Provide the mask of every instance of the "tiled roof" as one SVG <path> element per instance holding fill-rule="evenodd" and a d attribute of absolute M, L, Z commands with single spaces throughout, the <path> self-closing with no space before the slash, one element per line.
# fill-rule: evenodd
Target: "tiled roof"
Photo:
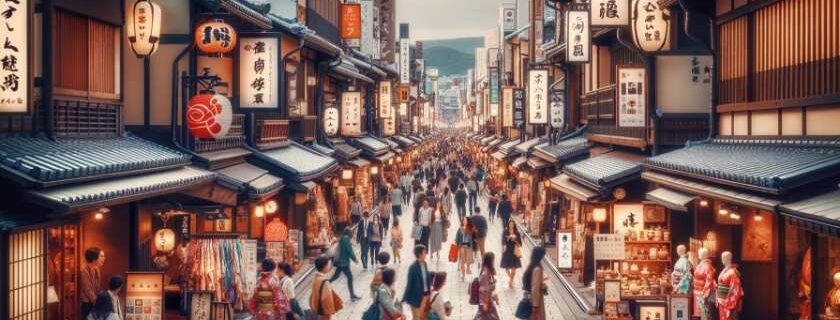
<path fill-rule="evenodd" d="M 784 213 L 792 215 L 798 218 L 812 221 L 814 220 L 829 224 L 835 229 L 840 228 L 840 190 L 835 190 L 817 196 L 791 203 L 787 203 L 780 206 L 780 210 Z"/>
<path fill-rule="evenodd" d="M 131 201 L 152 196 L 156 194 L 175 192 L 182 189 L 191 188 L 200 183 L 210 182 L 217 177 L 215 173 L 189 166 L 180 168 L 130 177 L 124 177 L 67 186 L 62 186 L 40 190 L 30 191 L 30 196 L 39 203 L 56 208 L 66 210 L 78 207 L 92 206 L 106 202 L 121 199 L 125 201 Z"/>
<path fill-rule="evenodd" d="M 29 226 L 42 223 L 49 221 L 45 215 L 20 214 L 16 214 L 5 212 L 0 211 L 0 230 L 13 230 L 20 227 Z"/>
<path fill-rule="evenodd" d="M 390 138 L 399 144 L 404 147 L 409 147 L 414 145 L 416 143 L 415 142 L 405 137 L 401 136 L 394 136 Z"/>
<path fill-rule="evenodd" d="M 290 142 L 290 144 L 286 147 L 255 153 L 254 155 L 258 162 L 263 162 L 279 170 L 287 181 L 303 181 L 315 179 L 336 169 L 338 165 L 336 161 L 332 158 L 319 153 L 295 142 Z"/>
<path fill-rule="evenodd" d="M 840 148 L 828 147 L 811 147 L 806 145 L 786 144 L 753 143 L 742 140 L 717 140 L 711 143 L 698 144 L 647 159 L 644 163 L 646 167 L 688 177 L 741 187 L 746 187 L 759 191 L 777 194 L 794 187 L 840 173 Z"/>
<path fill-rule="evenodd" d="M 329 156 L 333 156 L 336 152 L 335 150 L 331 148 L 318 143 L 312 143 L 312 148 L 324 154 Z"/>
<path fill-rule="evenodd" d="M 380 155 L 388 151 L 389 145 L 382 141 L 376 138 L 369 136 L 358 138 L 351 140 L 351 144 L 356 147 L 362 149 L 363 153 L 374 156 Z"/>
<path fill-rule="evenodd" d="M 496 138 L 483 147 L 481 149 L 482 152 L 488 152 L 493 150 L 497 147 L 502 143 L 504 142 L 504 140 L 499 138 Z"/>
<path fill-rule="evenodd" d="M 517 153 L 514 148 L 517 145 L 521 142 L 519 138 L 515 138 L 513 139 L 508 141 L 498 146 L 498 152 L 505 156 L 506 157 L 516 155 Z"/>
<path fill-rule="evenodd" d="M 515 150 L 521 153 L 525 153 L 529 152 L 530 148 L 540 143 L 541 141 L 541 137 L 536 137 L 516 145 Z"/>
<path fill-rule="evenodd" d="M 53 185 L 67 183 L 74 179 L 127 174 L 136 171 L 174 167 L 189 164 L 191 159 L 189 155 L 171 149 L 131 135 L 99 139 L 67 139 L 51 140 L 42 135 L 32 136 L 0 136 L 0 162 L 2 169 L 24 177 L 28 180 Z"/>
<path fill-rule="evenodd" d="M 533 154 L 547 161 L 557 162 L 566 160 L 587 153 L 591 145 L 588 140 L 581 136 L 579 136 L 560 141 L 558 144 L 552 145 L 545 143 L 535 146 Z"/>
<path fill-rule="evenodd" d="M 639 177 L 643 167 L 639 163 L 617 158 L 608 154 L 599 156 L 564 166 L 563 172 L 567 174 L 575 180 L 591 188 L 598 190 L 611 187 L 616 185 Z"/>
<path fill-rule="evenodd" d="M 423 142 L 424 140 L 419 137 L 415 136 L 408 136 L 408 138 L 414 141 L 419 144 Z"/>
<path fill-rule="evenodd" d="M 345 161 L 356 157 L 363 151 L 343 142 L 334 143 L 333 147 L 335 151 L 335 156 L 340 159 Z"/>
<path fill-rule="evenodd" d="M 272 175 L 266 170 L 248 163 L 243 163 L 225 168 L 216 171 L 219 175 L 219 183 L 226 184 L 240 191 L 246 191 L 253 196 L 259 196 L 277 191 L 283 186 L 283 182 L 281 178 Z"/>
<path fill-rule="evenodd" d="M 489 135 L 489 136 L 482 138 L 479 142 L 482 146 L 486 145 L 490 142 L 495 139 L 495 136 L 493 135 Z"/>

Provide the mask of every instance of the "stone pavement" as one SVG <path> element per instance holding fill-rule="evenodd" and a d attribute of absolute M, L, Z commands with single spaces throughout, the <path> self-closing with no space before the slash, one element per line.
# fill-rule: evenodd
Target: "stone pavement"
<path fill-rule="evenodd" d="M 452 225 L 450 229 L 439 260 L 428 257 L 429 270 L 447 272 L 448 276 L 443 295 L 453 306 L 453 312 L 449 319 L 464 320 L 473 319 L 478 306 L 469 305 L 467 288 L 469 283 L 477 273 L 477 263 L 473 268 L 473 275 L 468 275 L 465 281 L 461 282 L 456 263 L 450 263 L 447 259 L 449 246 L 453 241 L 458 228 L 457 213 L 453 212 Z M 372 302 L 369 285 L 373 276 L 373 268 L 364 271 L 360 263 L 351 266 L 354 276 L 354 290 L 362 299 L 356 302 L 351 302 L 346 280 L 343 276 L 333 283 L 333 288 L 345 302 L 345 308 L 337 314 L 333 319 L 361 319 L 362 314 Z M 514 319 L 515 308 L 522 297 L 521 282 L 521 275 L 528 260 L 529 250 L 523 250 L 523 268 L 517 270 L 513 289 L 507 287 L 508 276 L 502 269 L 497 270 L 497 292 L 500 304 L 498 308 L 502 320 Z M 412 227 L 411 216 L 414 210 L 409 206 L 401 218 L 400 225 L 404 235 L 404 246 L 401 252 L 403 260 L 400 264 L 391 263 L 391 267 L 397 269 L 397 282 L 395 286 L 397 296 L 401 299 L 406 283 L 405 277 L 414 258 L 412 253 L 413 241 L 410 237 Z M 562 288 L 552 288 L 553 283 L 549 281 L 550 293 L 547 299 L 547 319 L 588 319 L 576 306 L 567 304 L 568 302 L 557 295 L 562 294 Z M 498 218 L 489 228 L 486 250 L 496 253 L 497 268 L 501 252 L 501 222 Z M 307 285 L 299 289 L 298 300 L 308 306 L 311 286 Z M 486 211 L 486 201 L 482 196 L 479 200 L 482 212 Z M 404 312 L 410 320 L 410 310 L 406 304 Z M 391 253 L 390 246 L 382 249 Z M 390 237 L 382 242 L 389 243 Z"/>

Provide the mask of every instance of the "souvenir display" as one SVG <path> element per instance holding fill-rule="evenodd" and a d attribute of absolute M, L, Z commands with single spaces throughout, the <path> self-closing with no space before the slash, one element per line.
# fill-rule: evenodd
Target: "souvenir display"
<path fill-rule="evenodd" d="M 243 240 L 237 239 L 192 239 L 189 244 L 187 261 L 185 263 L 188 267 L 188 286 L 191 290 L 210 291 L 214 292 L 214 301 L 224 301 L 234 303 L 235 307 L 243 308 L 247 292 L 244 291 L 244 285 L 247 281 L 243 253 Z"/>

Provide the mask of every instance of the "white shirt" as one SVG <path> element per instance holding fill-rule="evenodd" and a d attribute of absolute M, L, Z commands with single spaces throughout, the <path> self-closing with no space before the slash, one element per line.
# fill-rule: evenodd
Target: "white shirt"
<path fill-rule="evenodd" d="M 445 306 L 446 302 L 442 294 L 439 291 L 435 291 L 430 294 L 431 307 L 431 311 L 437 315 L 439 319 L 443 320 L 447 320 L 446 311 Z"/>
<path fill-rule="evenodd" d="M 431 215 L 433 209 L 430 207 L 426 208 L 421 208 L 419 212 L 419 224 L 422 226 L 428 227 L 430 223 Z"/>
<path fill-rule="evenodd" d="M 287 295 L 288 299 L 295 299 L 295 290 L 293 280 L 288 276 L 287 276 L 282 279 L 281 280 L 281 288 L 286 295 Z"/>
<path fill-rule="evenodd" d="M 117 319 L 123 319 L 123 312 L 119 296 L 117 295 L 113 292 L 109 290 L 107 291 L 111 299 L 113 304 L 114 310 L 117 316 Z"/>

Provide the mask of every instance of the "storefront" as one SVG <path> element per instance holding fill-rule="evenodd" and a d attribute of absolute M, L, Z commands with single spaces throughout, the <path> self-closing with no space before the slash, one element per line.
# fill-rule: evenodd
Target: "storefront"
<path fill-rule="evenodd" d="M 363 137 L 351 139 L 350 143 L 354 146 L 362 150 L 361 156 L 372 163 L 369 172 L 368 180 L 370 181 L 370 193 L 372 193 L 372 203 L 371 211 L 378 207 L 378 203 L 387 195 L 387 190 L 383 191 L 385 184 L 385 175 L 393 175 L 393 166 L 395 154 L 390 151 L 390 146 L 384 141 L 379 138 L 371 136 L 365 136 Z"/>

